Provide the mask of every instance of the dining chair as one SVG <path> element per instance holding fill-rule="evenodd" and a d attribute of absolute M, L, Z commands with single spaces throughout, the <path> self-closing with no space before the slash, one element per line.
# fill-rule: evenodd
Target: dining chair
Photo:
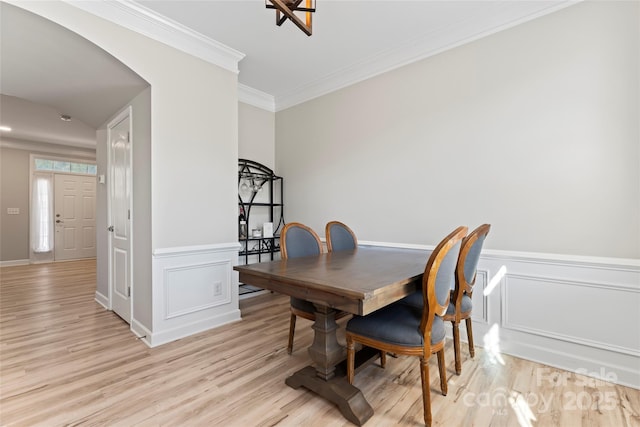
<path fill-rule="evenodd" d="M 302 223 L 292 222 L 284 226 L 281 233 L 281 258 L 285 259 L 309 256 L 316 256 L 322 254 L 322 243 L 319 237 L 315 231 Z M 290 296 L 290 308 L 291 312 L 289 334 L 287 351 L 290 355 L 293 350 L 293 342 L 297 317 L 301 317 L 315 322 L 315 308 L 311 302 Z M 336 319 L 346 316 L 349 313 L 343 312 L 336 312 Z"/>
<path fill-rule="evenodd" d="M 357 248 L 357 238 L 353 230 L 343 223 L 339 221 L 331 221 L 326 224 L 325 231 L 326 242 L 328 251 L 332 252 L 344 250 L 352 250 Z"/>
<path fill-rule="evenodd" d="M 353 385 L 355 365 L 355 343 L 381 350 L 381 364 L 384 368 L 386 361 L 386 352 L 398 355 L 416 356 L 420 358 L 420 366 L 423 397 L 424 420 L 427 426 L 431 426 L 430 386 L 428 360 L 431 354 L 437 353 L 441 391 L 444 396 L 448 392 L 444 359 L 445 330 L 443 318 L 449 303 L 451 289 L 455 281 L 455 272 L 462 239 L 468 231 L 467 227 L 460 226 L 443 239 L 432 252 L 427 262 L 422 280 L 423 307 L 419 308 L 399 301 L 364 316 L 357 316 L 348 321 L 346 329 L 347 355 L 347 381 Z"/>
<path fill-rule="evenodd" d="M 456 268 L 456 273 L 455 288 L 451 293 L 451 297 L 449 305 L 443 319 L 452 323 L 453 327 L 453 331 L 455 362 L 455 368 L 456 374 L 460 375 L 461 371 L 459 324 L 461 320 L 465 320 L 470 356 L 472 359 L 475 355 L 473 339 L 471 313 L 472 315 L 472 295 L 477 273 L 477 267 L 484 242 L 491 228 L 491 224 L 483 224 L 474 230 L 463 240 Z"/>
<path fill-rule="evenodd" d="M 471 313 L 472 315 L 472 295 L 480 254 L 486 237 L 491 227 L 489 224 L 483 224 L 474 230 L 463 240 L 456 268 L 456 276 L 455 285 L 451 292 L 450 302 L 443 319 L 452 322 L 453 330 L 455 365 L 456 374 L 460 376 L 461 370 L 459 324 L 461 320 L 465 320 L 470 355 L 473 359 L 475 355 L 473 339 Z M 400 302 L 416 307 L 423 307 L 423 296 L 421 291 L 417 291 L 404 298 Z"/>

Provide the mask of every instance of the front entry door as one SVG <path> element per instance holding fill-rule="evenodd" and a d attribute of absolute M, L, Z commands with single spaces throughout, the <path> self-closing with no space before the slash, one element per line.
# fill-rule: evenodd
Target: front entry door
<path fill-rule="evenodd" d="M 54 256 L 56 261 L 95 257 L 96 251 L 95 206 L 96 180 L 95 176 L 55 174 L 54 196 L 55 218 Z"/>
<path fill-rule="evenodd" d="M 131 266 L 131 228 L 130 224 L 131 204 L 131 152 L 130 129 L 130 115 L 128 109 L 109 125 L 108 145 L 109 153 L 109 248 L 110 252 L 109 261 L 109 277 L 111 306 L 114 312 L 127 322 L 131 323 L 131 279 L 132 275 Z"/>

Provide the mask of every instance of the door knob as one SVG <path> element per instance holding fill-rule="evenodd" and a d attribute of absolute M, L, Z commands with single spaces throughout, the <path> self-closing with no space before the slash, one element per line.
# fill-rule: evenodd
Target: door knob
<path fill-rule="evenodd" d="M 114 226 L 110 226 L 106 229 L 110 232 L 113 232 L 114 230 Z"/>
<path fill-rule="evenodd" d="M 56 220 L 56 223 L 63 223 L 63 221 L 61 220 Z"/>

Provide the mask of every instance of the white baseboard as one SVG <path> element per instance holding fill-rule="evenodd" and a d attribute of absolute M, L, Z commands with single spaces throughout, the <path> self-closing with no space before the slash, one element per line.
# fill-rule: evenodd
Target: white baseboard
<path fill-rule="evenodd" d="M 610 353 L 592 354 L 588 348 L 582 348 L 582 354 L 579 346 L 572 346 L 570 353 L 560 351 L 550 346 L 541 346 L 529 344 L 525 342 L 511 342 L 503 351 L 507 354 L 578 374 L 582 374 L 591 377 L 637 389 L 640 389 L 640 372 L 637 358 L 629 357 L 625 363 L 611 363 L 609 359 Z"/>
<path fill-rule="evenodd" d="M 150 338 L 152 334 L 147 328 L 135 319 L 132 319 L 131 324 L 131 331 L 143 342 L 148 346 L 151 347 Z"/>
<path fill-rule="evenodd" d="M 106 309 L 109 310 L 109 302 L 108 297 L 97 291 L 96 291 L 94 300 L 101 305 Z"/>
<path fill-rule="evenodd" d="M 150 347 L 155 347 L 164 344 L 189 336 L 196 334 L 228 324 L 236 322 L 241 320 L 241 313 L 239 309 L 237 310 L 188 324 L 182 324 L 176 327 L 169 329 L 165 329 L 159 332 L 146 332 L 143 341 Z"/>
<path fill-rule="evenodd" d="M 26 265 L 30 264 L 30 260 L 28 259 L 24 259 L 20 260 L 16 260 L 0 261 L 0 267 L 18 266 L 22 265 Z"/>

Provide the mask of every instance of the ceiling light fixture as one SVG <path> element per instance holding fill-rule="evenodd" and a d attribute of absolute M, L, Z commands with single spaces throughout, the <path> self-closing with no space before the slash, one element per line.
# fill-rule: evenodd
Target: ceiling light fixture
<path fill-rule="evenodd" d="M 0 131 L 4 131 L 9 132 L 13 129 L 12 128 L 7 126 L 0 126 Z"/>
<path fill-rule="evenodd" d="M 70 122 L 71 120 L 71 116 L 62 114 L 61 116 L 60 114 L 60 119 L 63 121 Z"/>
<path fill-rule="evenodd" d="M 311 37 L 312 33 L 312 13 L 316 11 L 315 4 L 315 0 L 270 0 L 265 0 L 265 6 L 269 9 L 276 9 L 276 25 L 281 26 L 288 18 L 306 34 Z M 304 12 L 305 16 L 305 21 L 299 18 L 294 12 Z M 305 5 L 304 6 L 300 6 L 304 1 Z"/>

